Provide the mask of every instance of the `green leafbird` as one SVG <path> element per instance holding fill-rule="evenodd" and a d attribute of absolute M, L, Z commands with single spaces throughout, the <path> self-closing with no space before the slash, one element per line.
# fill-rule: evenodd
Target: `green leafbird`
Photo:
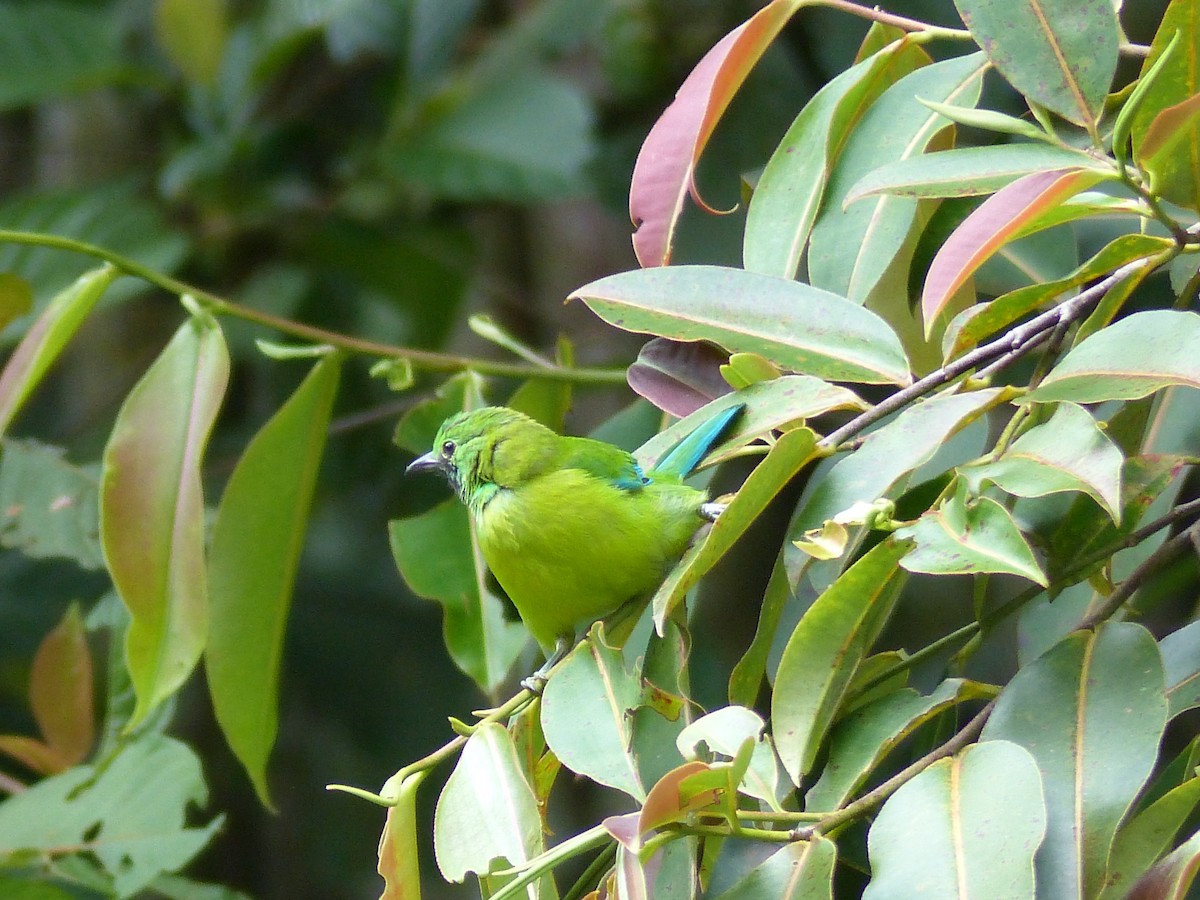
<path fill-rule="evenodd" d="M 535 677 L 544 673 L 570 646 L 578 633 L 632 601 L 648 599 L 687 547 L 698 527 L 721 511 L 702 491 L 682 483 L 724 434 L 743 406 L 727 407 L 687 436 L 646 473 L 630 453 L 598 440 L 560 435 L 518 411 L 489 406 L 449 417 L 439 428 L 432 451 L 413 460 L 406 471 L 441 471 L 472 514 L 482 556 L 536 640 L 551 657 Z"/>

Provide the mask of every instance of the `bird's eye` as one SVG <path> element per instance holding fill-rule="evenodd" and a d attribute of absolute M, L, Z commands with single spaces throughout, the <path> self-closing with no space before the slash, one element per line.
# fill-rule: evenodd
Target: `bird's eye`
<path fill-rule="evenodd" d="M 447 440 L 442 444 L 441 451 L 443 456 L 448 458 L 452 456 L 456 448 L 455 442 L 451 440 Z"/>

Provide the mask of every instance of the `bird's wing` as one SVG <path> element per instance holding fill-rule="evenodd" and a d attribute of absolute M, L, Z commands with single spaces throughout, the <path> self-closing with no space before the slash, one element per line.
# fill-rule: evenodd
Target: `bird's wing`
<path fill-rule="evenodd" d="M 579 469 L 611 483 L 622 490 L 634 491 L 639 490 L 649 481 L 640 466 L 631 454 L 607 443 L 586 438 L 565 438 L 567 449 L 561 461 L 561 467 Z"/>

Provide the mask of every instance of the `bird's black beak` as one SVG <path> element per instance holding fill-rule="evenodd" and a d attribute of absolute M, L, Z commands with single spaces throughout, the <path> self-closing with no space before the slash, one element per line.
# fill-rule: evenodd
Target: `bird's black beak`
<path fill-rule="evenodd" d="M 417 472 L 432 471 L 444 472 L 443 460 L 432 451 L 418 457 L 407 466 L 405 472 L 406 475 Z"/>

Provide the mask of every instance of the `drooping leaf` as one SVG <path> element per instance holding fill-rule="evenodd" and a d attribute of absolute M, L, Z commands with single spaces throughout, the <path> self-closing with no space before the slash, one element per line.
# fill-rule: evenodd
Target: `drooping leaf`
<path fill-rule="evenodd" d="M 1008 493 L 1023 497 L 1037 497 L 1063 491 L 1082 491 L 1097 501 L 1117 525 L 1121 514 L 1121 472 L 1124 459 L 1120 451 L 1096 424 L 1089 413 L 1074 403 L 1060 403 L 1049 421 L 1024 432 L 997 460 L 959 470 L 975 491 L 984 480 L 993 482 Z"/>
<path fill-rule="evenodd" d="M 128 744 L 103 767 L 81 765 L 44 780 L 0 804 L 0 857 L 32 853 L 77 859 L 97 878 L 109 879 L 114 896 L 131 898 L 162 873 L 178 871 L 206 846 L 221 825 L 220 816 L 199 827 L 189 826 L 192 804 L 203 805 L 208 797 L 199 760 L 185 744 L 160 734 L 147 734 Z"/>
<path fill-rule="evenodd" d="M 633 240 L 636 257 L 643 268 L 669 264 L 674 234 L 687 195 L 695 197 L 694 174 L 699 157 L 721 115 L 752 68 L 799 5 L 802 0 L 772 0 L 747 21 L 733 30 L 707 52 L 678 89 L 674 100 L 651 129 L 641 147 L 630 183 L 630 216 L 635 228 Z"/>
<path fill-rule="evenodd" d="M 103 568 L 98 532 L 98 482 L 94 472 L 72 465 L 65 460 L 61 449 L 26 441 L 5 440 L 0 445 L 0 546 L 17 549 L 27 556 L 35 558 L 69 558 L 85 569 Z"/>
<path fill-rule="evenodd" d="M 305 537 L 310 507 L 339 378 L 339 360 L 330 356 L 317 364 L 292 396 L 252 439 L 227 483 L 212 529 L 208 574 L 210 604 L 205 669 L 216 718 L 231 748 L 247 771 L 262 802 L 270 806 L 265 767 L 275 739 L 280 669 L 288 610 Z"/>
<path fill-rule="evenodd" d="M 906 577 L 898 564 L 911 545 L 902 541 L 886 541 L 868 552 L 813 602 L 787 641 L 776 675 L 772 703 L 773 733 L 780 759 L 794 784 L 801 784 L 804 774 L 811 770 L 831 721 L 841 705 L 858 664 L 867 655 L 891 613 Z"/>
<path fill-rule="evenodd" d="M 1036 172 L 1018 179 L 991 196 L 964 220 L 940 249 L 930 266 L 922 292 L 921 307 L 927 335 L 931 333 L 938 317 L 954 294 L 978 268 L 1018 231 L 1025 223 L 1099 181 L 1103 174 L 1093 169 L 1062 169 Z"/>
<path fill-rule="evenodd" d="M 642 347 L 635 362 L 628 369 L 627 380 L 633 390 L 669 414 L 681 418 L 689 415 L 713 399 L 729 392 L 731 386 L 721 377 L 720 366 L 727 361 L 728 355 L 712 345 L 704 342 L 683 343 L 655 337 Z"/>
<path fill-rule="evenodd" d="M 60 622 L 44 639 L 33 659 L 30 681 L 30 700 L 33 713 L 46 744 L 57 752 L 68 766 L 83 761 L 92 749 L 95 739 L 95 717 L 93 705 L 93 673 L 91 656 L 86 641 L 86 632 L 78 605 L 72 604 Z"/>
<path fill-rule="evenodd" d="M 1030 100 L 1095 134 L 1097 121 L 1116 69 L 1120 34 L 1113 4 L 1108 0 L 1022 0 L 1013 3 L 1002 0 L 954 0 L 960 14 L 991 62 L 1012 85 Z"/>
<path fill-rule="evenodd" d="M 809 251 L 809 274 L 812 285 L 863 303 L 879 283 L 906 242 L 916 219 L 918 204 L 913 198 L 887 195 L 870 197 L 845 206 L 848 193 L 863 178 L 883 164 L 920 155 L 942 131 L 951 125 L 950 121 L 917 101 L 917 97 L 969 106 L 977 101 L 986 64 L 982 54 L 973 54 L 921 67 L 894 84 L 874 103 L 851 134 L 831 174 L 823 206 L 813 229 Z"/>
<path fill-rule="evenodd" d="M 601 626 L 594 626 L 587 640 L 580 643 L 558 667 L 546 685 L 543 697 L 542 722 L 547 744 L 564 766 L 595 781 L 620 790 L 639 801 L 646 798 L 636 760 L 631 753 L 632 721 L 629 713 L 640 704 L 641 686 L 637 677 L 626 670 L 622 654 L 603 643 Z"/>
<path fill-rule="evenodd" d="M 103 456 L 100 489 L 100 535 L 104 556 L 117 591 L 132 617 L 126 640 L 126 658 L 138 699 L 131 728 L 174 692 L 189 675 L 203 649 L 207 626 L 207 577 L 204 552 L 204 508 L 200 472 L 203 452 L 228 380 L 229 356 L 220 328 L 210 316 L 190 316 L 132 390 L 120 409 Z"/>
<path fill-rule="evenodd" d="M 602 319 L 623 330 L 656 334 L 686 341 L 709 340 L 731 351 L 755 352 L 782 368 L 831 380 L 907 384 L 909 377 L 907 360 L 897 337 L 881 318 L 842 297 L 787 279 L 735 269 L 701 265 L 688 265 L 626 272 L 597 280 L 575 290 L 570 296 L 581 299 Z"/>
<path fill-rule="evenodd" d="M 1094 897 L 1102 884 L 1114 834 L 1154 765 L 1167 714 L 1161 658 L 1152 637 L 1142 626 L 1129 623 L 1106 623 L 1094 631 L 1075 632 L 1041 657 L 1021 669 L 1003 691 L 981 737 L 982 741 L 1003 740 L 1021 744 L 1034 758 L 1041 773 L 1047 812 L 1046 838 L 1034 861 L 1040 894 L 1062 898 Z"/>
<path fill-rule="evenodd" d="M 1092 335 L 1070 351 L 1025 399 L 1040 402 L 1070 400 L 1081 404 L 1113 399 L 1135 399 L 1172 385 L 1200 386 L 1200 355 L 1194 351 L 1200 344 L 1200 314 L 1179 310 L 1153 310 L 1135 313 Z"/>
<path fill-rule="evenodd" d="M 528 640 L 523 626 L 505 619 L 502 602 L 488 587 L 484 563 L 475 550 L 469 513 L 456 498 L 450 498 L 422 515 L 389 522 L 389 534 L 392 553 L 405 582 L 416 595 L 439 602 L 444 610 L 443 629 L 446 645 L 456 665 L 486 690 L 491 690 L 502 682 Z"/>
<path fill-rule="evenodd" d="M 469 872 L 484 875 L 496 868 L 524 863 L 543 850 L 542 825 L 535 797 L 522 769 L 508 732 L 498 723 L 485 723 L 480 725 L 468 740 L 438 800 L 434 821 L 434 848 L 439 870 L 448 881 L 462 882 Z"/>
<path fill-rule="evenodd" d="M 654 595 L 652 605 L 656 627 L 661 631 L 667 618 L 688 592 L 712 567 L 757 518 L 771 501 L 802 468 L 816 458 L 816 435 L 808 428 L 799 428 L 787 432 L 776 442 L 762 462 L 758 464 L 726 508 L 712 525 L 711 529 L 691 546 Z"/>
<path fill-rule="evenodd" d="M 0 435 L 4 434 L 30 394 L 37 386 L 98 301 L 119 274 L 115 268 L 107 265 L 86 273 L 55 297 L 31 326 L 8 360 L 0 377 Z"/>
<path fill-rule="evenodd" d="M 891 84 L 930 61 L 924 49 L 910 41 L 902 40 L 892 43 L 830 81 L 806 104 L 774 151 L 762 173 L 748 208 L 743 250 L 745 269 L 790 278 L 795 278 L 823 195 L 829 172 L 852 131 L 870 105 Z"/>
<path fill-rule="evenodd" d="M 971 746 L 955 757 L 938 761 L 901 787 L 882 807 L 868 834 L 872 879 L 863 895 L 864 900 L 881 900 L 888 897 L 925 896 L 962 900 L 981 896 L 994 900 L 1025 900 L 1034 896 L 1033 859 L 1047 824 L 1038 770 L 1029 753 L 1014 743 L 995 741 Z"/>
<path fill-rule="evenodd" d="M 417 791 L 429 772 L 424 769 L 408 777 L 398 787 L 395 805 L 388 808 L 385 822 L 378 849 L 378 871 L 385 881 L 385 888 L 379 900 L 420 900 L 421 890 L 418 845 L 419 836 L 416 806 Z"/>

